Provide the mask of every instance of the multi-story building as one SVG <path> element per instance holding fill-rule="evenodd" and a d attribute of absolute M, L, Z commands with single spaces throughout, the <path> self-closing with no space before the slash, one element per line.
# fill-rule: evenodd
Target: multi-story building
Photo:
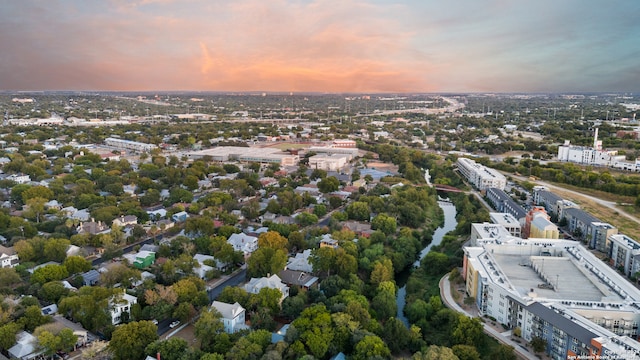
<path fill-rule="evenodd" d="M 485 190 L 489 188 L 496 188 L 504 190 L 506 183 L 506 177 L 497 171 L 477 163 L 471 159 L 460 157 L 457 161 L 458 168 L 461 174 L 472 184 L 479 190 Z"/>
<path fill-rule="evenodd" d="M 548 191 L 546 187 L 536 186 L 533 190 L 533 202 L 535 205 L 543 207 L 550 216 L 558 217 L 558 210 L 557 205 L 559 201 L 563 201 L 561 197 L 552 192 Z"/>
<path fill-rule="evenodd" d="M 299 159 L 298 155 L 284 153 L 280 150 L 276 148 L 241 147 L 229 146 L 222 146 L 213 148 L 191 152 L 186 154 L 189 158 L 196 159 L 200 159 L 206 156 L 210 158 L 214 161 L 222 162 L 233 161 L 249 162 L 268 163 L 278 164 L 282 166 L 292 166 L 297 165 Z"/>
<path fill-rule="evenodd" d="M 582 240 L 587 239 L 587 236 L 594 233 L 594 223 L 602 223 L 602 221 L 592 215 L 588 213 L 583 210 L 576 208 L 568 208 L 563 211 L 563 218 L 566 219 L 569 231 L 575 234 Z"/>
<path fill-rule="evenodd" d="M 349 161 L 350 156 L 345 154 L 329 154 L 325 155 L 316 155 L 309 157 L 309 169 L 318 169 L 328 171 L 337 171 L 341 169 L 347 165 Z"/>
<path fill-rule="evenodd" d="M 610 265 L 621 270 L 625 275 L 630 276 L 640 271 L 640 244 L 631 238 L 623 234 L 615 234 L 607 237 L 607 246 Z"/>
<path fill-rule="evenodd" d="M 526 214 L 526 210 L 520 205 L 503 190 L 496 188 L 488 188 L 486 191 L 487 198 L 497 212 L 506 213 L 510 214 L 519 221 L 523 224 Z"/>
<path fill-rule="evenodd" d="M 0 268 L 16 267 L 19 263 L 19 258 L 16 251 L 11 247 L 7 247 L 0 245 Z"/>
<path fill-rule="evenodd" d="M 521 229 L 522 227 L 519 221 L 512 215 L 508 213 L 504 213 L 490 212 L 490 218 L 493 223 L 501 225 L 513 236 L 517 237 L 521 237 Z"/>
<path fill-rule="evenodd" d="M 638 339 L 640 319 L 640 291 L 627 281 L 615 270 L 607 266 L 580 244 L 574 241 L 555 239 L 517 239 L 506 235 L 502 240 L 479 242 L 480 246 L 464 248 L 463 272 L 468 296 L 473 297 L 480 314 L 492 317 L 509 328 L 519 328 L 525 341 L 529 341 L 538 336 L 547 342 L 547 353 L 553 359 L 566 359 L 571 356 L 618 356 L 613 358 L 640 358 L 640 343 L 633 340 Z"/>
<path fill-rule="evenodd" d="M 607 247 L 607 239 L 612 235 L 618 234 L 618 229 L 612 225 L 607 223 L 601 222 L 593 222 L 591 228 L 592 232 L 586 236 L 587 242 L 589 247 L 597 250 L 604 253 L 609 253 L 609 249 Z"/>
<path fill-rule="evenodd" d="M 157 145 L 127 140 L 116 138 L 112 138 L 110 137 L 105 139 L 105 145 L 118 149 L 128 150 L 140 152 L 147 152 L 159 147 Z"/>
<path fill-rule="evenodd" d="M 536 238 L 559 239 L 559 231 L 557 226 L 550 221 L 550 217 L 543 207 L 534 206 L 527 214 L 523 228 L 523 238 Z"/>

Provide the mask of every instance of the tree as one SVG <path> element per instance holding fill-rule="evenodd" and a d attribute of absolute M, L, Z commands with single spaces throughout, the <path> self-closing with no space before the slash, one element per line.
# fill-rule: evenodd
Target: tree
<path fill-rule="evenodd" d="M 367 360 L 373 358 L 390 358 L 391 353 L 389 349 L 383 341 L 378 336 L 372 335 L 367 335 L 355 345 L 354 353 L 353 358 L 357 360 Z"/>
<path fill-rule="evenodd" d="M 334 333 L 330 313 L 323 304 L 316 304 L 304 310 L 297 319 L 292 322 L 292 326 L 298 331 L 300 341 L 310 353 L 317 358 L 323 358 L 329 349 L 329 345 L 332 341 L 334 337 Z M 295 341 L 299 339 L 291 339 Z"/>
<path fill-rule="evenodd" d="M 385 281 L 389 281 L 393 280 L 394 276 L 393 264 L 390 259 L 385 257 L 374 262 L 373 269 L 370 276 L 370 281 L 372 285 L 377 286 Z"/>
<path fill-rule="evenodd" d="M 68 294 L 70 290 L 63 285 L 61 281 L 51 281 L 53 282 L 48 282 L 43 285 L 38 291 L 38 297 L 43 300 L 49 303 L 57 303 L 60 299 Z"/>
<path fill-rule="evenodd" d="M 280 271 L 283 270 L 288 258 L 287 251 L 283 249 L 276 249 L 269 247 L 263 247 L 256 249 L 247 260 L 247 272 L 248 276 L 257 278 L 266 276 L 268 274 L 276 274 Z"/>
<path fill-rule="evenodd" d="M 381 213 L 372 219 L 371 224 L 373 230 L 379 230 L 388 235 L 392 234 L 396 232 L 396 228 L 397 226 L 395 218 L 387 215 L 388 214 Z"/>
<path fill-rule="evenodd" d="M 91 269 L 92 265 L 90 262 L 81 256 L 69 256 L 64 260 L 63 265 L 67 270 L 70 275 L 81 273 L 85 272 Z"/>
<path fill-rule="evenodd" d="M 267 247 L 277 250 L 278 249 L 286 249 L 288 246 L 288 239 L 279 233 L 275 231 L 269 231 L 261 234 L 258 238 L 258 246 L 262 248 Z"/>
<path fill-rule="evenodd" d="M 370 216 L 370 210 L 369 206 L 366 202 L 356 201 L 348 205 L 345 210 L 349 219 L 360 221 L 368 221 Z"/>
<path fill-rule="evenodd" d="M 340 184 L 339 180 L 335 177 L 333 176 L 329 176 L 319 181 L 317 185 L 320 192 L 324 193 L 328 193 L 336 191 L 339 189 Z"/>
<path fill-rule="evenodd" d="M 27 208 L 23 214 L 26 217 L 31 219 L 35 218 L 37 223 L 40 223 L 40 218 L 45 212 L 45 204 L 48 200 L 40 197 L 35 198 L 27 199 L 26 204 Z"/>
<path fill-rule="evenodd" d="M 452 346 L 453 353 L 461 360 L 480 360 L 480 355 L 475 346 L 465 345 L 460 344 Z"/>
<path fill-rule="evenodd" d="M 188 348 L 188 344 L 186 340 L 178 337 L 173 337 L 164 341 L 160 340 L 157 340 L 149 344 L 145 349 L 145 354 L 155 358 L 158 353 L 160 353 L 163 360 L 180 360 L 186 352 Z"/>
<path fill-rule="evenodd" d="M 336 251 L 331 247 L 321 247 L 316 249 L 312 250 L 311 255 L 310 262 L 315 272 L 325 272 L 328 277 L 335 265 L 336 257 Z"/>
<path fill-rule="evenodd" d="M 14 322 L 10 322 L 0 327 L 0 350 L 7 350 L 13 346 L 16 342 L 16 335 L 21 329 L 20 325 Z"/>
<path fill-rule="evenodd" d="M 25 330 L 29 332 L 33 332 L 38 326 L 45 324 L 51 321 L 51 317 L 49 316 L 42 315 L 39 305 L 31 305 L 26 308 L 24 315 L 20 318 L 19 322 Z"/>
<path fill-rule="evenodd" d="M 195 336 L 201 343 L 201 347 L 203 351 L 211 352 L 214 348 L 214 345 L 219 334 L 223 333 L 224 329 L 224 326 L 220 318 L 221 316 L 219 312 L 214 308 L 211 308 L 202 312 L 200 317 L 195 324 Z"/>
<path fill-rule="evenodd" d="M 113 354 L 113 358 L 116 360 L 139 359 L 144 358 L 146 347 L 153 342 L 158 339 L 157 326 L 150 321 L 143 321 L 135 322 L 136 321 L 118 326 L 113 332 L 109 347 Z"/>
<path fill-rule="evenodd" d="M 45 243 L 44 242 L 43 254 L 45 258 L 51 261 L 61 262 L 65 259 L 67 250 L 70 244 L 70 240 L 59 238 L 53 238 L 51 239 L 47 239 Z"/>
<path fill-rule="evenodd" d="M 50 281 L 63 280 L 69 276 L 67 269 L 61 265 L 50 264 L 36 269 L 31 276 L 31 282 L 34 283 L 43 284 Z"/>
<path fill-rule="evenodd" d="M 10 288 L 22 282 L 22 280 L 17 272 L 15 268 L 8 267 L 4 268 L 0 268 L 0 291 L 8 290 L 5 288 Z"/>
<path fill-rule="evenodd" d="M 317 223 L 318 221 L 318 216 L 305 212 L 301 212 L 295 219 L 298 224 L 302 227 L 304 227 L 312 225 Z"/>
<path fill-rule="evenodd" d="M 458 357 L 454 353 L 451 348 L 450 348 L 444 346 L 430 345 L 424 353 L 423 352 L 419 352 L 413 355 L 412 359 L 415 360 L 458 360 Z"/>
<path fill-rule="evenodd" d="M 483 326 L 478 318 L 472 318 L 462 315 L 460 315 L 457 325 L 452 334 L 453 339 L 457 345 L 458 344 L 473 346 L 480 346 L 483 342 Z"/>
<path fill-rule="evenodd" d="M 547 343 L 545 339 L 540 337 L 535 337 L 529 342 L 532 347 L 535 353 L 540 353 L 546 351 Z"/>
<path fill-rule="evenodd" d="M 64 328 L 55 334 L 47 330 L 36 331 L 36 335 L 39 347 L 43 349 L 45 354 L 51 356 L 58 350 L 69 351 L 73 349 L 77 341 L 77 336 L 74 334 L 72 329 Z"/>

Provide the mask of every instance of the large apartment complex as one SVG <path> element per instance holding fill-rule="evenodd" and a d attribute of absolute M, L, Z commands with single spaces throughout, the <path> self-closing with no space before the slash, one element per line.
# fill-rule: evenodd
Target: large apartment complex
<path fill-rule="evenodd" d="M 457 165 L 460 172 L 465 178 L 479 190 L 485 190 L 489 188 L 496 188 L 504 190 L 506 183 L 506 177 L 497 171 L 477 163 L 471 159 L 460 157 L 457 161 Z"/>

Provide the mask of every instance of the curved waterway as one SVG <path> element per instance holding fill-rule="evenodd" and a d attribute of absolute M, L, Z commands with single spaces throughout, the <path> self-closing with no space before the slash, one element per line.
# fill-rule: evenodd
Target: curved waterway
<path fill-rule="evenodd" d="M 443 201 L 438 201 L 438 204 L 443 211 L 444 215 L 444 224 L 435 230 L 432 240 L 420 253 L 419 259 L 414 263 L 413 267 L 419 267 L 422 259 L 431 250 L 432 246 L 440 244 L 445 234 L 455 229 L 457 225 L 456 214 L 456 208 L 451 202 Z M 407 276 L 405 276 L 397 280 L 402 287 L 398 290 L 396 302 L 397 302 L 397 313 L 396 318 L 402 321 L 407 326 L 409 326 L 408 321 L 403 312 L 406 302 L 406 286 Z"/>

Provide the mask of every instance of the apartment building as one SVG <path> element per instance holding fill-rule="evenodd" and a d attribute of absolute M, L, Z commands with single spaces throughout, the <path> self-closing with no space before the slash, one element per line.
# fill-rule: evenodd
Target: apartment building
<path fill-rule="evenodd" d="M 457 161 L 458 168 L 461 174 L 473 185 L 480 190 L 485 190 L 489 188 L 496 188 L 504 190 L 506 183 L 506 177 L 497 171 L 477 163 L 471 159 L 460 157 Z"/>

